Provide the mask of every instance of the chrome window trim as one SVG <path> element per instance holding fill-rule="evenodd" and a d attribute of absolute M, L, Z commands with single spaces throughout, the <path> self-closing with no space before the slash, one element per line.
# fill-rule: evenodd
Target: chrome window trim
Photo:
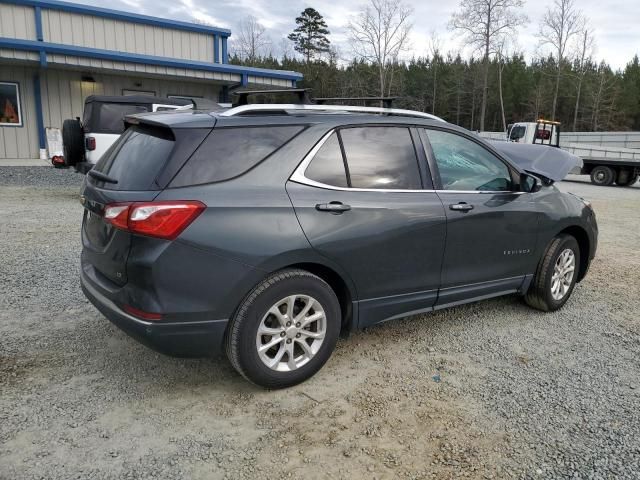
<path fill-rule="evenodd" d="M 335 133 L 337 129 L 332 129 L 323 136 L 309 152 L 298 166 L 290 177 L 289 180 L 297 183 L 328 190 L 341 191 L 366 192 L 401 193 L 445 193 L 468 194 L 520 194 L 528 192 L 501 191 L 476 191 L 454 190 L 418 189 L 370 189 L 350 187 L 343 187 L 335 186 L 316 181 L 308 178 L 305 174 L 307 168 L 317 153 L 328 139 Z"/>

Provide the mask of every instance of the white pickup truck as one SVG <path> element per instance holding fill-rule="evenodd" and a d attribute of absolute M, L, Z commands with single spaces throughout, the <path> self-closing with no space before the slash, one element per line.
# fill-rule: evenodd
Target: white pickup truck
<path fill-rule="evenodd" d="M 79 118 L 64 120 L 62 132 L 64 154 L 62 158 L 54 157 L 51 162 L 57 167 L 72 167 L 80 173 L 85 173 L 92 168 L 111 145 L 117 140 L 124 130 L 124 117 L 131 114 L 150 112 L 185 109 L 193 108 L 192 101 L 187 99 L 162 98 L 143 95 L 127 96 L 105 96 L 93 95 L 87 97 L 85 101 L 82 122 Z"/>
<path fill-rule="evenodd" d="M 533 144 L 543 144 L 558 147 L 583 159 L 583 167 L 572 173 L 589 174 L 593 184 L 600 185 L 607 185 L 630 186 L 636 183 L 640 175 L 640 132 L 577 132 L 561 133 L 561 123 L 542 120 L 537 122 L 520 122 L 509 125 L 507 133 L 501 132 L 479 132 L 482 137 L 495 140 L 506 140 L 511 142 Z"/>

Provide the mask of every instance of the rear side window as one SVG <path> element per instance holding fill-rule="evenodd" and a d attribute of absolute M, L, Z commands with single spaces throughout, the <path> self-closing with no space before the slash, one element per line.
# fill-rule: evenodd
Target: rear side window
<path fill-rule="evenodd" d="M 147 112 L 150 110 L 149 105 L 125 104 L 95 103 L 93 107 L 93 114 L 91 120 L 90 125 L 86 126 L 86 131 L 93 133 L 110 133 L 119 134 L 124 131 L 124 116 Z"/>
<path fill-rule="evenodd" d="M 342 187 L 348 187 L 347 177 L 343 158 L 337 134 L 333 133 L 325 142 L 315 155 L 313 159 L 305 171 L 305 175 L 308 179 L 328 185 Z"/>
<path fill-rule="evenodd" d="M 266 127 L 221 128 L 213 130 L 176 176 L 171 183 L 170 187 L 179 187 L 224 181 L 239 176 L 258 164 L 284 145 L 302 130 L 303 126 L 270 126 Z"/>
<path fill-rule="evenodd" d="M 132 126 L 124 133 L 101 158 L 94 168 L 98 171 L 118 180 L 117 184 L 105 183 L 101 187 L 106 189 L 119 190 L 155 190 L 154 181 L 167 161 L 173 149 L 175 142 L 170 131 L 139 126 Z"/>
<path fill-rule="evenodd" d="M 342 129 L 340 133 L 342 140 L 349 172 L 351 187 L 369 189 L 398 189 L 417 190 L 422 188 L 417 157 L 408 127 L 360 127 Z"/>

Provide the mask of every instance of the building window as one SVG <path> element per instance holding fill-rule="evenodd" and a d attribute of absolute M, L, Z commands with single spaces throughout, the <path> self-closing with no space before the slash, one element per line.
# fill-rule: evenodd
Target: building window
<path fill-rule="evenodd" d="M 0 82 L 0 126 L 22 126 L 22 118 L 20 106 L 20 99 L 19 84 L 12 82 Z"/>
<path fill-rule="evenodd" d="M 167 97 L 171 99 L 186 100 L 199 99 L 203 99 L 204 97 L 197 95 L 168 95 Z"/>
<path fill-rule="evenodd" d="M 122 95 L 125 96 L 133 96 L 137 95 L 150 96 L 154 97 L 157 93 L 154 91 L 137 90 L 129 89 L 123 89 L 122 91 Z"/>

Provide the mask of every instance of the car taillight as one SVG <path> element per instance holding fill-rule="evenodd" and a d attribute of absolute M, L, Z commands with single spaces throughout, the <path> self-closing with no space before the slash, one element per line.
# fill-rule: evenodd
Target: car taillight
<path fill-rule="evenodd" d="M 87 150 L 92 151 L 96 149 L 96 141 L 95 137 L 86 137 L 85 141 L 86 147 Z"/>
<path fill-rule="evenodd" d="M 106 205 L 103 219 L 117 228 L 129 231 L 133 233 L 165 239 L 174 240 L 206 207 L 203 203 L 196 201 L 163 201 L 165 202 L 129 203 L 125 204 L 121 203 Z"/>

